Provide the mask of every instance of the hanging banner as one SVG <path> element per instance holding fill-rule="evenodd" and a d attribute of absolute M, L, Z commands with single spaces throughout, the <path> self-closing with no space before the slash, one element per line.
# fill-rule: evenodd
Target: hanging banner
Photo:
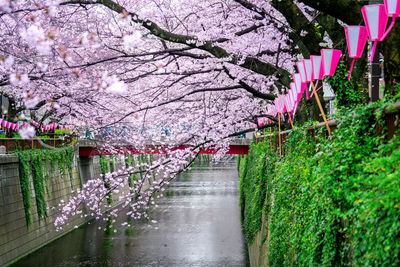
<path fill-rule="evenodd" d="M 332 76 L 334 75 L 341 56 L 342 52 L 341 50 L 333 49 L 322 49 L 321 52 L 322 58 L 322 62 L 324 69 L 324 75 L 327 76 Z"/>
<path fill-rule="evenodd" d="M 376 48 L 378 41 L 382 41 L 384 39 L 386 26 L 388 20 L 388 16 L 385 10 L 385 6 L 380 4 L 374 5 L 365 5 L 361 10 L 364 20 L 368 34 L 370 40 L 374 42 L 371 53 L 370 59 L 371 63 L 373 61 Z"/>
<path fill-rule="evenodd" d="M 363 52 L 368 36 L 367 30 L 366 27 L 362 26 L 346 26 L 345 28 L 345 32 L 348 50 L 349 58 L 353 58 L 349 72 L 348 80 L 350 81 L 352 71 L 354 64 L 356 58 L 360 58 L 362 56 Z"/>

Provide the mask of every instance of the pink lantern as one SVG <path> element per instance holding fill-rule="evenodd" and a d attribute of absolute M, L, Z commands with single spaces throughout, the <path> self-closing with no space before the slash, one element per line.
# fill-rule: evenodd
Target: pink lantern
<path fill-rule="evenodd" d="M 285 102 L 285 97 L 284 95 L 280 95 L 280 102 L 282 106 L 282 113 L 285 113 L 287 109 L 286 100 Z"/>
<path fill-rule="evenodd" d="M 277 99 L 278 107 L 278 112 L 282 114 L 285 112 L 285 107 L 282 97 L 282 95 L 279 95 Z"/>
<path fill-rule="evenodd" d="M 400 15 L 400 0 L 384 0 L 385 9 L 386 13 L 389 17 L 394 17 L 392 18 L 399 17 Z"/>
<path fill-rule="evenodd" d="M 333 49 L 323 49 L 321 50 L 323 69 L 324 67 L 324 75 L 329 76 L 333 76 L 335 73 L 338 64 L 342 53 L 341 50 Z"/>
<path fill-rule="evenodd" d="M 275 117 L 276 115 L 276 110 L 274 105 L 271 105 L 267 107 L 267 113 L 272 116 Z"/>
<path fill-rule="evenodd" d="M 304 83 L 306 83 L 306 76 L 304 66 L 304 62 L 302 61 L 300 62 L 298 62 L 297 65 L 298 70 L 301 78 L 301 82 Z"/>
<path fill-rule="evenodd" d="M 392 21 L 389 27 L 384 34 L 382 38 L 382 40 L 386 37 L 393 27 L 395 23 L 395 18 L 400 16 L 400 0 L 386 0 L 384 1 L 386 14 L 390 17 L 392 17 Z"/>
<path fill-rule="evenodd" d="M 307 82 L 309 82 L 311 77 L 309 78 L 308 79 L 305 67 L 305 60 L 301 60 L 303 61 L 297 63 L 298 70 L 301 78 L 301 82 L 303 83 L 301 89 L 302 87 L 302 90 L 307 87 Z M 307 100 L 309 99 L 308 92 L 306 89 L 306 96 Z M 297 87 L 297 84 L 296 85 Z"/>
<path fill-rule="evenodd" d="M 292 90 L 289 90 L 288 94 L 289 96 L 289 98 L 291 109 L 290 111 L 294 111 L 293 110 L 295 103 L 294 95 Z"/>
<path fill-rule="evenodd" d="M 298 73 L 294 73 L 296 74 L 293 74 L 293 79 L 296 90 L 297 105 L 299 103 L 302 96 L 304 92 L 304 90 L 306 86 L 306 84 L 302 82 L 301 77 L 302 76 Z"/>
<path fill-rule="evenodd" d="M 305 73 L 306 78 L 306 82 L 310 82 L 314 80 L 312 74 L 313 74 L 312 69 L 312 63 L 311 59 L 304 59 L 303 62 Z"/>
<path fill-rule="evenodd" d="M 353 58 L 349 73 L 348 80 L 350 81 L 352 71 L 354 64 L 356 58 L 360 58 L 362 55 L 367 39 L 368 35 L 366 27 L 362 26 L 346 26 L 345 28 L 345 32 L 348 50 L 349 56 L 351 58 Z"/>
<path fill-rule="evenodd" d="M 303 62 L 305 73 L 306 82 L 312 82 L 314 80 L 312 76 L 313 72 L 312 71 L 312 61 L 309 59 L 304 59 Z M 306 95 L 308 101 L 309 98 L 309 94 L 307 88 L 306 90 Z"/>
<path fill-rule="evenodd" d="M 291 89 L 288 90 L 289 99 L 291 103 L 291 105 L 294 101 L 293 93 Z"/>
<path fill-rule="evenodd" d="M 311 59 L 312 67 L 312 79 L 315 80 L 321 80 L 323 79 L 324 71 L 322 61 L 322 56 L 317 56 L 313 55 L 309 58 Z"/>
<path fill-rule="evenodd" d="M 290 112 L 292 107 L 291 108 L 291 103 L 289 94 L 285 94 L 284 96 L 286 109 L 287 112 Z"/>
<path fill-rule="evenodd" d="M 276 98 L 274 101 L 275 106 L 277 113 L 283 113 L 281 111 L 281 107 L 280 103 L 279 98 Z"/>
<path fill-rule="evenodd" d="M 303 92 L 305 87 L 305 83 L 303 83 L 301 78 L 301 74 L 297 73 L 296 73 L 294 74 L 293 75 L 293 79 L 296 89 L 297 94 L 301 96 Z"/>
<path fill-rule="evenodd" d="M 294 115 L 296 111 L 298 105 L 300 101 L 301 95 L 302 94 L 299 94 L 297 93 L 297 89 L 295 84 L 293 81 L 290 85 L 293 98 L 294 103 L 294 107 L 292 111 L 291 112 L 290 116 Z M 300 99 L 299 96 L 299 95 L 300 95 Z"/>
<path fill-rule="evenodd" d="M 377 41 L 382 41 L 385 37 L 385 30 L 388 19 L 385 9 L 384 5 L 377 4 L 375 5 L 366 5 L 361 9 L 366 26 L 368 34 L 370 40 L 374 42 L 371 54 L 370 61 L 373 61 L 377 43 Z"/>
<path fill-rule="evenodd" d="M 264 123 L 263 118 L 257 118 L 257 122 L 258 126 L 262 126 Z"/>
<path fill-rule="evenodd" d="M 296 86 L 294 82 L 290 83 L 290 86 L 293 97 L 294 102 L 297 103 L 298 101 L 298 95 Z"/>
<path fill-rule="evenodd" d="M 290 121 L 291 113 L 293 111 L 293 107 L 291 97 L 290 92 L 289 90 L 288 94 L 285 95 L 285 99 L 286 107 L 288 114 L 289 114 L 288 121 Z"/>

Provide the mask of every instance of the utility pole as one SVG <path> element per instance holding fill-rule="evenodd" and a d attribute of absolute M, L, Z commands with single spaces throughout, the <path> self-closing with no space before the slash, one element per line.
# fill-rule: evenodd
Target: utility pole
<path fill-rule="evenodd" d="M 370 98 L 371 102 L 375 102 L 379 100 L 380 83 L 381 69 L 379 59 L 380 49 L 380 45 L 378 42 L 377 46 L 373 60 L 371 63 L 370 84 L 369 88 L 370 90 Z M 367 4 L 383 4 L 383 0 L 369 0 Z"/>
<path fill-rule="evenodd" d="M 379 100 L 380 80 L 381 73 L 381 69 L 379 59 L 379 45 L 378 43 L 376 50 L 373 61 L 371 63 L 371 73 L 370 90 L 370 94 L 371 102 L 375 102 Z"/>
<path fill-rule="evenodd" d="M 0 94 L 0 120 L 2 118 L 3 114 L 3 96 L 4 95 Z"/>

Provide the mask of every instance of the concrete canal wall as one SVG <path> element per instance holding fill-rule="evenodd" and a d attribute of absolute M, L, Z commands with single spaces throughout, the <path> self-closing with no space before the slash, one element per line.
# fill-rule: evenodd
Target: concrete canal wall
<path fill-rule="evenodd" d="M 83 218 L 77 215 L 71 219 L 69 225 L 65 226 L 63 230 L 58 232 L 55 231 L 54 220 L 57 215 L 57 210 L 51 207 L 57 207 L 61 200 L 67 201 L 72 195 L 71 191 L 81 187 L 80 185 L 92 177 L 97 177 L 101 174 L 100 165 L 100 156 L 95 156 L 88 158 L 79 158 L 76 149 L 74 152 L 71 176 L 68 170 L 52 169 L 52 164 L 47 164 L 50 171 L 43 167 L 43 173 L 50 173 L 49 179 L 45 188 L 45 200 L 47 208 L 47 215 L 39 219 L 35 194 L 35 190 L 31 170 L 29 176 L 29 183 L 32 223 L 28 226 L 26 218 L 19 174 L 19 159 L 17 155 L 0 155 L 0 266 L 4 266 L 56 239 L 60 237 L 73 229 L 75 225 L 80 225 L 88 221 L 89 217 Z M 124 156 L 119 156 L 115 158 L 117 168 L 120 166 L 125 166 Z M 118 205 L 117 200 L 119 196 L 113 196 L 114 201 L 114 205 Z M 125 190 L 129 190 L 128 185 Z"/>
<path fill-rule="evenodd" d="M 266 233 L 267 229 L 267 221 L 265 217 L 265 213 L 263 213 L 261 230 L 256 234 L 254 240 L 251 244 L 247 244 L 249 256 L 250 266 L 259 267 L 264 267 L 268 266 L 268 239 L 269 233 Z"/>

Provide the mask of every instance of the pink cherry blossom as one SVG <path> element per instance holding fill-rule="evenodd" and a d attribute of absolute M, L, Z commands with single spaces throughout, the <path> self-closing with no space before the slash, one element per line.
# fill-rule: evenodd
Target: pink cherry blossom
<path fill-rule="evenodd" d="M 263 117 L 270 120 L 268 124 L 263 123 L 261 127 L 273 126 L 277 120 L 273 102 L 277 95 L 285 93 L 283 77 L 290 76 L 299 55 L 289 36 L 291 29 L 284 16 L 267 1 L 256 0 L 242 1 L 195 0 L 175 1 L 140 0 L 136 1 L 46 1 L 0 0 L 0 40 L 2 47 L 0 54 L 0 93 L 11 97 L 38 116 L 50 113 L 50 119 L 43 120 L 42 125 L 55 121 L 62 125 L 73 125 L 73 132 L 83 137 L 89 129 L 104 151 L 113 154 L 121 153 L 119 143 L 143 152 L 152 145 L 163 145 L 166 153 L 160 155 L 151 163 L 139 163 L 135 154 L 135 164 L 100 177 L 92 177 L 69 199 L 60 204 L 56 225 L 61 228 L 71 216 L 83 215 L 83 205 L 91 217 L 100 218 L 108 204 L 106 200 L 110 193 L 117 192 L 122 205 L 112 210 L 112 215 L 129 207 L 128 215 L 133 219 L 148 218 L 148 208 L 175 177 L 189 167 L 202 148 L 219 149 L 214 159 L 221 159 L 228 149 L 231 141 L 239 134 L 252 133 L 257 126 L 257 118 Z M 125 187 L 131 174 L 139 175 L 133 186 L 126 194 Z M 24 136 L 32 136 L 32 129 L 20 130 Z M 157 174 L 157 180 L 147 184 L 152 175 Z M 306 6 L 299 4 L 299 12 L 305 12 Z"/>

